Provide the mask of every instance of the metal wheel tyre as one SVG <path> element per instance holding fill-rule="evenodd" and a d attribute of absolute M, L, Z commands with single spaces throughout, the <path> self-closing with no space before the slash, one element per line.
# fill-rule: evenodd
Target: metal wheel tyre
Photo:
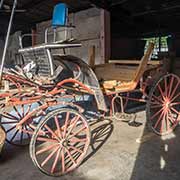
<path fill-rule="evenodd" d="M 148 123 L 154 132 L 159 135 L 165 135 L 171 133 L 178 124 L 179 120 L 180 104 L 180 81 L 179 77 L 173 74 L 169 74 L 160 78 L 159 80 L 154 86 L 151 90 L 149 96 L 149 100 L 147 104 L 147 117 Z"/>
<path fill-rule="evenodd" d="M 48 175 L 55 176 L 60 176 L 72 171 L 79 166 L 85 157 L 90 143 L 90 132 L 88 124 L 85 117 L 81 114 L 76 111 L 71 109 L 61 109 L 55 110 L 51 112 L 46 116 L 42 119 L 34 133 L 30 145 L 30 155 L 34 164 L 43 172 Z"/>
<path fill-rule="evenodd" d="M 13 145 L 20 146 L 24 146 L 29 145 L 31 137 L 30 133 L 29 133 L 30 131 L 32 135 L 33 129 L 29 126 L 31 122 L 32 124 L 33 119 L 31 117 L 27 123 L 23 125 L 22 130 L 23 131 L 16 129 L 17 122 L 18 123 L 30 112 L 36 108 L 39 107 L 39 103 L 34 103 L 32 104 L 15 106 L 9 109 L 9 111 L 6 111 L 2 113 L 1 118 L 1 124 L 3 127 L 6 133 L 6 141 L 11 144 Z M 26 131 L 28 132 L 25 132 Z"/>

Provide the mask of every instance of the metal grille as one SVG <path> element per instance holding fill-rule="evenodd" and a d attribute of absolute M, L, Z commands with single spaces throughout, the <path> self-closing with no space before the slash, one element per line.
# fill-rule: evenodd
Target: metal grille
<path fill-rule="evenodd" d="M 50 64 L 51 59 L 49 59 L 48 53 L 46 49 L 42 48 L 43 49 L 30 50 L 22 52 L 22 53 L 24 60 L 25 65 L 26 65 L 31 62 L 33 61 L 36 65 L 37 66 L 30 71 L 30 72 L 37 75 L 44 76 L 50 76 L 51 74 L 51 68 Z"/>

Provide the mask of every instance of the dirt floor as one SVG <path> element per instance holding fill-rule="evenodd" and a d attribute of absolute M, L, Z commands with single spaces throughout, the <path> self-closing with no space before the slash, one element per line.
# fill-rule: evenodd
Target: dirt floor
<path fill-rule="evenodd" d="M 78 169 L 69 175 L 57 179 L 64 180 L 180 180 L 180 127 L 177 127 L 176 131 L 172 134 L 162 138 L 148 131 L 146 127 L 146 123 L 145 112 L 143 111 L 139 113 L 138 112 L 137 121 L 143 123 L 143 125 L 136 127 L 129 126 L 127 123 L 118 121 L 112 121 L 107 120 L 91 123 L 92 135 L 92 142 L 87 156 L 85 160 Z M 0 167 L 0 180 L 41 180 L 39 179 L 47 180 L 54 179 L 56 178 L 49 177 L 41 173 L 33 164 L 29 156 L 28 148 L 18 148 L 7 144 L 1 158 Z"/>

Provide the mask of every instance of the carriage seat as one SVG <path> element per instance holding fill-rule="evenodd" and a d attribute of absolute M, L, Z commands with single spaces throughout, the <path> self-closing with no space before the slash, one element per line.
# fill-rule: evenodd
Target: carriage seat
<path fill-rule="evenodd" d="M 122 92 L 126 92 L 134 90 L 137 86 L 141 78 L 146 70 L 148 62 L 148 60 L 150 60 L 154 47 L 154 43 L 153 45 L 151 42 L 146 52 L 142 58 L 140 64 L 137 66 L 130 66 L 120 65 L 116 63 L 114 63 L 98 65 L 94 67 L 94 71 L 100 83 L 102 88 L 105 92 L 112 91 Z"/>

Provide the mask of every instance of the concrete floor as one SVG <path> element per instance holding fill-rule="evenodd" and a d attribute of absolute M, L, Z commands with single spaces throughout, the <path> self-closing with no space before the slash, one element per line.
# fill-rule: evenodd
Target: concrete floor
<path fill-rule="evenodd" d="M 86 159 L 80 167 L 74 172 L 58 179 L 65 180 L 137 180 L 180 180 L 180 128 L 177 128 L 175 132 L 172 134 L 162 138 L 157 136 L 150 132 L 145 127 L 145 111 L 138 113 L 137 121 L 143 123 L 143 125 L 136 127 L 128 126 L 128 124 L 123 122 L 117 121 L 112 122 L 107 120 L 104 121 L 91 123 L 92 135 L 92 144 Z M 29 156 L 28 148 L 19 148 L 12 146 L 6 145 L 4 153 L 2 155 L 0 163 L 0 180 L 39 180 L 41 179 L 46 180 L 55 179 L 42 174 L 33 164 Z"/>

